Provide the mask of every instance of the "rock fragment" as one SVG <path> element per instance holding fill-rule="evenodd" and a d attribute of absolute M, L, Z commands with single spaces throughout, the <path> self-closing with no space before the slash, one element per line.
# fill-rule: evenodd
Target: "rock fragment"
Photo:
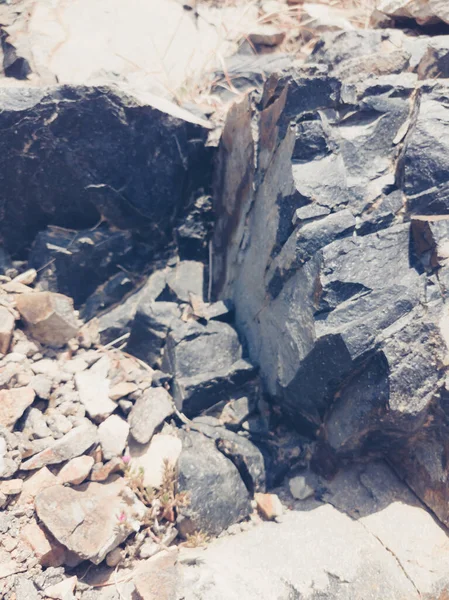
<path fill-rule="evenodd" d="M 72 600 L 74 597 L 74 593 L 76 586 L 78 580 L 76 576 L 72 576 L 74 577 L 67 578 L 60 582 L 56 584 L 46 587 L 44 591 L 45 595 L 49 598 L 56 600 Z"/>
<path fill-rule="evenodd" d="M 21 468 L 25 470 L 31 470 L 38 469 L 46 465 L 58 464 L 76 457 L 82 454 L 97 442 L 97 427 L 87 420 L 84 423 L 76 427 L 54 443 L 50 448 L 43 450 L 28 460 L 23 463 Z"/>
<path fill-rule="evenodd" d="M 40 564 L 45 567 L 57 567 L 65 563 L 66 552 L 63 546 L 59 543 L 41 527 L 34 521 L 22 528 L 21 535 L 22 540 L 32 549 Z"/>
<path fill-rule="evenodd" d="M 75 488 L 70 488 L 59 485 L 43 490 L 36 498 L 35 503 L 38 516 L 56 539 L 83 560 L 89 560 L 98 565 L 106 556 L 132 533 L 139 530 L 141 520 L 145 512 L 145 507 L 126 486 L 122 478 L 113 482 L 104 484 L 94 483 L 83 484 Z"/>
<path fill-rule="evenodd" d="M 22 294 L 17 298 L 16 305 L 19 312 L 30 334 L 38 341 L 51 346 L 63 346 L 71 339 L 76 336 L 78 329 L 78 322 L 73 307 L 73 301 L 65 295 L 48 292 L 37 292 L 30 294 Z"/>
<path fill-rule="evenodd" d="M 164 420 L 174 412 L 172 399 L 168 392 L 163 388 L 150 388 L 142 397 L 138 399 L 131 411 L 128 420 L 132 437 L 139 443 L 144 444 L 148 443 L 154 434 L 156 429 L 161 425 Z"/>
<path fill-rule="evenodd" d="M 105 419 L 114 412 L 117 406 L 109 397 L 109 387 L 110 383 L 103 373 L 99 373 L 91 367 L 91 369 L 76 374 L 75 379 L 77 389 L 80 395 L 80 399 L 85 407 L 87 412 L 91 418 L 97 421 L 101 421 Z"/>
<path fill-rule="evenodd" d="M 138 600 L 173 600 L 176 596 L 180 588 L 180 575 L 177 563 L 177 552 L 170 551 L 149 559 L 142 565 L 139 566 L 134 574 L 133 579 L 136 589 L 136 595 Z"/>
<path fill-rule="evenodd" d="M 30 387 L 23 387 L 7 390 L 0 390 L 0 425 L 12 430 L 16 422 L 23 414 L 26 409 L 33 403 L 35 396 L 34 390 Z"/>
<path fill-rule="evenodd" d="M 257 506 L 259 513 L 267 520 L 274 520 L 279 517 L 283 514 L 283 507 L 281 502 L 279 498 L 276 494 L 256 493 L 254 496 Z"/>
<path fill-rule="evenodd" d="M 107 460 L 121 455 L 126 445 L 130 426 L 126 421 L 117 415 L 112 415 L 99 425 L 98 431 L 99 441 L 101 445 L 104 459 Z"/>
<path fill-rule="evenodd" d="M 71 459 L 61 470 L 58 474 L 57 480 L 62 483 L 69 483 L 75 485 L 81 484 L 88 476 L 94 465 L 94 459 L 90 456 L 85 455 Z"/>
<path fill-rule="evenodd" d="M 213 441 L 196 432 L 183 433 L 183 448 L 178 463 L 178 490 L 188 492 L 190 500 L 188 506 L 181 508 L 177 526 L 183 537 L 199 530 L 214 536 L 234 523 L 247 517 L 251 511 L 250 496 L 235 465 L 218 451 Z"/>
<path fill-rule="evenodd" d="M 144 445 L 132 441 L 129 445 L 130 467 L 135 471 L 143 470 L 143 481 L 144 485 L 157 489 L 161 486 L 163 479 L 165 465 L 175 468 L 182 450 L 182 443 L 178 436 L 163 433 L 154 435 L 149 443 Z"/>
<path fill-rule="evenodd" d="M 6 354 L 9 348 L 15 324 L 15 320 L 13 315 L 6 307 L 0 306 L 0 354 Z"/>

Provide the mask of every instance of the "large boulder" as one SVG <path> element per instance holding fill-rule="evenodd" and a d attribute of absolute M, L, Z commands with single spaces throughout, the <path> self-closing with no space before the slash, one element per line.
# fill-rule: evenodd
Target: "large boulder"
<path fill-rule="evenodd" d="M 12 253 L 23 252 L 39 231 L 49 224 L 76 229 L 95 226 L 102 218 L 114 227 L 143 231 L 153 247 L 167 240 L 177 214 L 189 200 L 189 173 L 205 174 L 209 168 L 204 145 L 207 129 L 191 114 L 168 102 L 151 98 L 139 99 L 125 92 L 119 87 L 58 86 L 45 88 L 18 86 L 2 86 L 0 93 L 0 126 L 3 132 L 0 143 L 0 151 L 4 159 L 0 175 L 1 242 Z"/>
<path fill-rule="evenodd" d="M 273 77 L 267 84 L 259 107 L 257 160 L 251 161 L 256 152 L 251 132 L 254 127 L 247 99 L 230 110 L 217 159 L 216 192 L 217 224 L 215 246 L 214 292 L 220 297 L 233 299 L 238 326 L 247 339 L 250 358 L 259 367 L 267 389 L 300 431 L 319 439 L 313 466 L 330 477 L 341 462 L 369 456 L 399 456 L 425 428 L 431 440 L 435 440 L 434 428 L 427 425 L 436 421 L 447 361 L 447 326 L 445 316 L 448 226 L 446 201 L 445 102 L 448 87 L 441 81 L 419 85 L 415 74 L 407 73 L 393 79 L 390 75 L 350 82 L 326 75 L 293 78 Z M 429 451 L 420 463 L 431 483 L 437 460 Z M 444 502 L 444 493 L 437 502 L 433 494 L 447 484 L 432 482 L 424 499 L 432 506 Z M 406 477 L 418 481 L 422 476 L 402 462 Z M 424 497 L 422 486 L 415 484 L 418 495 Z M 241 168 L 243 155 L 247 160 L 245 169 Z"/>
<path fill-rule="evenodd" d="M 449 7 L 445 0 L 379 0 L 377 4 L 377 10 L 390 17 L 400 19 L 414 19 L 420 25 L 428 25 L 442 22 L 449 23 Z"/>

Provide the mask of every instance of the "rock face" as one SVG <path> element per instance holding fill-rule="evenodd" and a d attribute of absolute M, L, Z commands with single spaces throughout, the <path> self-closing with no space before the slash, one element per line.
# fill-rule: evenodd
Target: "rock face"
<path fill-rule="evenodd" d="M 207 131 L 188 113 L 170 104 L 160 110 L 127 94 L 118 88 L 70 86 L 43 88 L 19 87 L 2 87 L 0 98 L 0 126 L 4 132 L 1 143 L 7 161 L 1 173 L 2 211 L 1 242 L 11 252 L 23 252 L 38 232 L 48 224 L 77 228 L 91 227 L 103 218 L 115 227 L 139 229 L 156 245 L 165 241 L 176 216 L 189 196 L 188 170 L 198 167 L 197 161 L 205 158 L 203 142 Z M 207 172 L 207 159 L 200 171 Z"/>
<path fill-rule="evenodd" d="M 184 592 L 186 600 L 226 600 L 230 598 L 244 598 L 248 600 L 303 598 L 309 600 L 396 599 L 445 598 L 447 586 L 447 572 L 444 564 L 449 548 L 445 533 L 410 492 L 383 463 L 378 463 L 367 467 L 357 468 L 340 475 L 332 484 L 326 495 L 327 505 L 312 499 L 297 503 L 294 510 L 286 512 L 280 524 L 265 522 L 251 531 L 215 541 L 199 556 L 198 564 L 192 565 L 181 550 L 179 560 L 184 578 Z"/>
<path fill-rule="evenodd" d="M 388 75 L 348 82 L 344 71 L 339 74 L 284 78 L 274 77 L 266 84 L 259 111 L 257 169 L 251 161 L 256 152 L 251 133 L 251 110 L 245 99 L 230 111 L 219 150 L 216 189 L 217 228 L 215 234 L 215 254 L 214 287 L 217 295 L 234 301 L 238 326 L 247 339 L 250 357 L 259 368 L 269 392 L 276 397 L 290 420 L 301 431 L 318 439 L 315 467 L 331 476 L 339 462 L 367 456 L 391 455 L 420 495 L 431 507 L 445 513 L 444 478 L 438 457 L 424 450 L 417 469 L 399 460 L 399 447 L 415 456 L 414 436 L 434 439 L 446 420 L 435 416 L 446 409 L 442 391 L 447 361 L 446 288 L 447 227 L 446 154 L 444 150 L 447 116 L 442 99 L 448 91 L 444 81 L 419 84 L 414 73 L 392 78 Z M 346 32 L 314 57 L 335 65 L 345 54 L 352 32 Z M 371 51 L 377 46 L 371 38 Z"/>

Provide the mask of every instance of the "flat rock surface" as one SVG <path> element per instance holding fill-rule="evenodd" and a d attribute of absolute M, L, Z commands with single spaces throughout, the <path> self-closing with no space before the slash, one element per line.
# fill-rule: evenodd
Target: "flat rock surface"
<path fill-rule="evenodd" d="M 179 561 L 183 566 L 185 600 L 236 600 L 241 597 L 247 600 L 288 600 L 292 598 L 342 600 L 410 600 L 443 598 L 448 585 L 446 564 L 449 554 L 447 534 L 383 462 L 343 472 L 327 490 L 325 505 L 313 499 L 294 503 L 291 510 L 285 513 L 280 524 L 265 522 L 249 531 L 214 541 L 206 550 L 197 552 L 197 561 L 189 560 L 189 550 L 181 550 Z"/>

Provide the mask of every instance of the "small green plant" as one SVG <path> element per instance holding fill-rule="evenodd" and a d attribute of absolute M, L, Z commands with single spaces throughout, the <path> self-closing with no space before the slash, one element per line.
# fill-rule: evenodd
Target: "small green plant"
<path fill-rule="evenodd" d="M 186 547 L 193 548 L 204 546 L 210 541 L 209 537 L 205 532 L 201 531 L 197 531 L 193 533 L 186 536 L 186 541 L 182 544 Z"/>

